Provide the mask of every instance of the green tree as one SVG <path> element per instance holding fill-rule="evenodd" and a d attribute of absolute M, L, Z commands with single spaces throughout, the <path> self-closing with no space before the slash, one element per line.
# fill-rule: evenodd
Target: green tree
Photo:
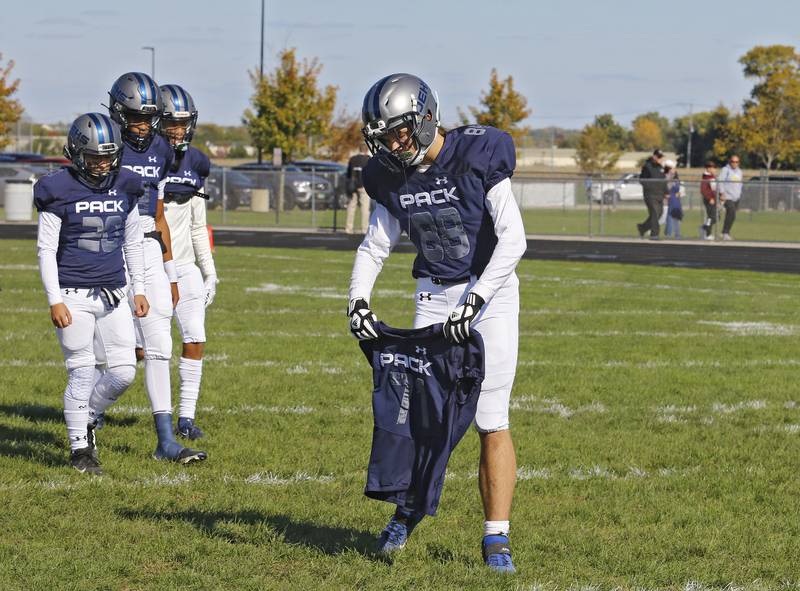
<path fill-rule="evenodd" d="M 469 107 L 469 110 L 476 124 L 492 126 L 509 133 L 517 143 L 529 132 L 528 128 L 519 124 L 531 114 L 531 110 L 527 108 L 527 99 L 514 88 L 513 77 L 509 75 L 505 80 L 500 80 L 496 69 L 492 68 L 488 92 L 482 93 L 480 102 L 483 108 Z M 470 123 L 469 117 L 459 109 L 459 114 L 462 124 Z"/>
<path fill-rule="evenodd" d="M 597 118 L 594 123 L 584 127 L 578 139 L 575 159 L 577 164 L 582 171 L 588 173 L 613 171 L 623 151 L 619 143 L 608 126 L 598 124 Z"/>
<path fill-rule="evenodd" d="M 20 118 L 23 112 L 23 109 L 19 101 L 12 97 L 18 90 L 20 79 L 10 80 L 11 72 L 14 66 L 14 60 L 9 60 L 4 68 L 2 65 L 2 55 L 0 52 L 0 149 L 5 148 L 11 141 L 9 135 L 13 126 Z"/>
<path fill-rule="evenodd" d="M 327 135 L 336 99 L 336 87 L 328 85 L 323 89 L 318 89 L 318 80 L 322 67 L 316 59 L 298 62 L 295 48 L 289 48 L 279 52 L 280 64 L 273 73 L 260 77 L 256 70 L 249 73 L 255 90 L 251 100 L 251 107 L 244 112 L 243 122 L 247 127 L 254 146 L 269 154 L 276 147 L 281 148 L 285 160 L 290 160 L 306 149 L 310 138 Z"/>
<path fill-rule="evenodd" d="M 755 80 L 749 98 L 744 102 L 742 114 L 731 120 L 726 133 L 715 143 L 715 151 L 720 155 L 743 149 L 756 155 L 761 164 L 768 169 L 792 161 L 800 152 L 800 56 L 791 45 L 756 46 L 738 60 L 743 67 L 745 78 Z"/>
<path fill-rule="evenodd" d="M 669 143 L 674 151 L 680 154 L 686 154 L 690 128 L 693 128 L 692 141 L 691 162 L 687 162 L 687 166 L 694 167 L 701 167 L 709 159 L 717 156 L 714 149 L 715 143 L 727 133 L 728 128 L 731 117 L 728 109 L 720 104 L 714 111 L 705 111 L 679 117 L 674 119 Z"/>
<path fill-rule="evenodd" d="M 606 130 L 608 139 L 610 141 L 617 146 L 621 152 L 631 147 L 630 135 L 628 131 L 614 119 L 611 114 L 603 114 L 595 117 L 593 125 L 602 129 Z"/>

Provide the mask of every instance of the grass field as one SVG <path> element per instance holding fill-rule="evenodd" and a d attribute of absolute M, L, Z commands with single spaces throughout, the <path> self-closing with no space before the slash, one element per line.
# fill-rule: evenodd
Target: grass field
<path fill-rule="evenodd" d="M 344 311 L 352 254 L 320 251 L 219 248 L 216 256 L 222 282 L 208 318 L 209 344 L 199 415 L 210 460 L 187 468 L 151 460 L 154 438 L 141 376 L 112 411 L 97 440 L 106 475 L 95 480 L 70 470 L 61 410 L 65 373 L 39 282 L 33 242 L 0 241 L 0 561 L 0 589 L 612 589 L 800 589 L 800 477 L 800 345 L 799 279 L 794 276 L 593 264 L 523 261 L 519 268 L 522 301 L 520 359 L 511 414 L 520 470 L 511 533 L 518 576 L 495 578 L 480 563 L 481 512 L 476 479 L 478 438 L 470 432 L 453 455 L 438 517 L 424 521 L 392 565 L 371 558 L 368 549 L 390 514 L 390 507 L 362 496 L 371 436 L 370 370 L 346 328 Z M 409 255 L 392 255 L 376 287 L 372 308 L 391 325 L 409 326 L 413 308 Z"/>

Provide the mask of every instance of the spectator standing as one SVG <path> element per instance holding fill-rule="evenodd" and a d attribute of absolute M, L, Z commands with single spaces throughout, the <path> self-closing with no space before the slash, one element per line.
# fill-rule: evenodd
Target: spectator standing
<path fill-rule="evenodd" d="M 681 203 L 682 193 L 681 185 L 675 162 L 671 160 L 667 160 L 664 167 L 667 180 L 668 190 L 668 196 L 665 237 L 673 236 L 676 240 L 681 238 L 680 224 L 683 218 L 682 201 Z"/>
<path fill-rule="evenodd" d="M 353 234 L 356 209 L 360 204 L 361 210 L 361 232 L 365 234 L 369 224 L 370 210 L 370 200 L 369 196 L 364 188 L 362 180 L 362 171 L 369 161 L 369 156 L 364 152 L 364 148 L 361 148 L 360 152 L 350 158 L 346 175 L 348 186 L 351 196 L 347 207 L 345 232 L 348 234 Z"/>
<path fill-rule="evenodd" d="M 649 231 L 651 240 L 658 240 L 659 234 L 659 220 L 663 211 L 664 201 L 667 195 L 667 186 L 666 177 L 662 165 L 665 156 L 660 149 L 656 149 L 653 154 L 644 164 L 641 170 L 640 179 L 643 189 L 644 201 L 648 211 L 648 216 L 645 221 L 637 225 L 638 232 L 641 238 Z"/>
<path fill-rule="evenodd" d="M 706 214 L 704 221 L 700 228 L 701 238 L 708 240 L 714 240 L 713 227 L 716 224 L 718 216 L 717 203 L 717 198 L 716 163 L 712 160 L 708 160 L 705 165 L 705 169 L 703 173 L 700 189 Z"/>
<path fill-rule="evenodd" d="M 729 241 L 733 240 L 730 234 L 730 232 L 735 221 L 741 195 L 743 182 L 743 175 L 742 171 L 739 167 L 740 160 L 738 155 L 732 155 L 728 163 L 721 171 L 718 179 L 719 191 L 719 198 L 725 210 L 725 217 L 723 227 L 722 240 Z"/>

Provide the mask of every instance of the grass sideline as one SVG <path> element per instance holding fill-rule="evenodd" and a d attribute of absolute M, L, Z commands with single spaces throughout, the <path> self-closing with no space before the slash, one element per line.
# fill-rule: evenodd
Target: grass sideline
<path fill-rule="evenodd" d="M 480 563 L 481 512 L 476 480 L 478 438 L 470 432 L 453 455 L 439 515 L 423 522 L 393 565 L 373 560 L 365 551 L 390 514 L 390 507 L 361 495 L 371 436 L 370 370 L 346 328 L 344 313 L 352 254 L 306 250 L 218 248 L 219 292 L 208 318 L 209 344 L 198 420 L 207 433 L 207 463 L 185 468 L 149 459 L 155 442 L 141 376 L 111 412 L 108 426 L 97 435 L 106 476 L 94 480 L 69 470 L 60 406 L 65 374 L 38 277 L 33 241 L 3 241 L 0 264 L 0 494 L 5 508 L 0 514 L 0 589 L 553 589 L 800 589 L 797 457 L 800 450 L 800 310 L 796 304 L 800 278 L 789 275 L 554 262 L 522 261 L 519 269 L 522 301 L 520 359 L 511 412 L 520 471 L 512 525 L 512 542 L 520 575 L 509 579 L 492 577 Z M 380 317 L 391 324 L 408 326 L 413 308 L 410 256 L 394 254 L 387 263 L 371 303 Z"/>

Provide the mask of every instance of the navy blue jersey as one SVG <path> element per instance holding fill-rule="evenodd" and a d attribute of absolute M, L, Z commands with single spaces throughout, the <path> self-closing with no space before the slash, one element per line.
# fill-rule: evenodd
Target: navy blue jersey
<path fill-rule="evenodd" d="M 486 205 L 485 195 L 497 183 L 512 176 L 515 165 L 514 142 L 508 134 L 491 127 L 473 125 L 447 131 L 442 149 L 425 173 L 413 167 L 394 174 L 376 158 L 372 157 L 363 173 L 364 186 L 370 196 L 385 207 L 398 221 L 417 249 L 412 273 L 414 277 L 433 277 L 449 281 L 466 279 L 473 275 L 480 276 L 491 257 L 497 242 L 492 219 Z"/>
<path fill-rule="evenodd" d="M 443 337 L 442 323 L 419 329 L 396 329 L 379 322 L 377 328 L 379 339 L 361 341 L 360 345 L 373 369 L 373 406 L 374 424 L 372 446 L 365 491 L 368 497 L 391 502 L 411 512 L 435 515 L 450 455 L 474 419 L 484 373 L 483 339 L 476 332 L 462 345 L 449 344 Z"/>
<path fill-rule="evenodd" d="M 188 150 L 175 160 L 166 177 L 167 183 L 165 189 L 165 193 L 190 194 L 201 189 L 210 172 L 210 160 L 206 155 L 196 148 L 189 146 Z"/>
<path fill-rule="evenodd" d="M 139 201 L 139 214 L 155 217 L 156 207 L 158 196 L 158 183 L 166 177 L 174 159 L 174 151 L 166 140 L 159 135 L 155 135 L 152 140 L 148 149 L 140 152 L 134 149 L 129 143 L 125 142 L 122 157 L 122 167 L 130 170 L 140 175 L 145 180 L 145 194 Z"/>
<path fill-rule="evenodd" d="M 126 281 L 122 247 L 124 243 L 126 222 L 129 212 L 133 210 L 144 191 L 141 176 L 121 168 L 110 188 L 96 191 L 76 178 L 70 168 L 63 168 L 38 180 L 33 189 L 34 201 L 38 211 L 53 213 L 61 219 L 57 259 L 60 286 L 85 288 L 98 287 L 125 287 Z"/>

